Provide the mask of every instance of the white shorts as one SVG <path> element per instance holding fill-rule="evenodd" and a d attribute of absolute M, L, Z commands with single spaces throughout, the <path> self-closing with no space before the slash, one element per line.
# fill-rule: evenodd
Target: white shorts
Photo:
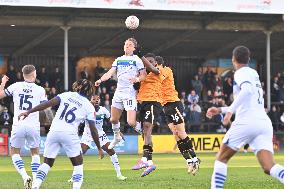
<path fill-rule="evenodd" d="M 273 136 L 273 129 L 270 121 L 268 120 L 263 120 L 259 121 L 253 121 L 250 123 L 243 123 L 241 124 L 237 123 L 233 123 L 231 127 L 228 131 L 224 137 L 223 142 L 225 144 L 231 148 L 232 149 L 237 151 L 246 144 L 249 144 L 251 149 L 253 150 L 255 154 L 259 151 L 262 150 L 267 150 L 273 153 L 274 153 L 273 148 L 273 144 L 272 140 Z"/>
<path fill-rule="evenodd" d="M 62 146 L 66 153 L 66 154 L 69 158 L 76 157 L 82 154 L 81 146 L 79 137 L 77 133 L 75 134 L 70 132 L 56 131 L 50 131 L 47 136 L 45 143 L 44 155 L 43 156 L 47 158 L 51 158 L 55 159 Z"/>
<path fill-rule="evenodd" d="M 12 127 L 10 145 L 11 143 L 11 147 L 17 148 L 21 148 L 26 144 L 27 147 L 30 148 L 38 148 L 40 144 L 40 126 L 30 125 L 13 125 Z"/>
<path fill-rule="evenodd" d="M 85 132 L 84 132 L 81 139 L 81 143 L 82 143 L 90 147 L 92 146 L 93 139 L 91 135 L 90 135 Z M 102 146 L 106 145 L 106 143 L 110 142 L 107 136 L 104 131 L 98 131 L 99 137 L 100 146 L 102 147 Z"/>
<path fill-rule="evenodd" d="M 137 110 L 137 101 L 136 97 L 137 93 L 136 90 L 132 89 L 127 89 L 124 91 L 115 91 L 112 101 L 112 106 L 121 110 L 123 110 L 125 109 L 126 111 L 131 110 Z"/>

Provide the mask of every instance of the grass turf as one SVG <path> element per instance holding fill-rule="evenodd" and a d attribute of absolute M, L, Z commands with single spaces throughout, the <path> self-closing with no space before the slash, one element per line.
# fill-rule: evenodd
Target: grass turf
<path fill-rule="evenodd" d="M 154 161 L 158 168 L 149 175 L 143 178 L 139 177 L 143 170 L 137 171 L 132 171 L 131 168 L 139 157 L 138 155 L 119 155 L 120 163 L 123 175 L 129 178 L 125 181 L 120 181 L 116 179 L 116 175 L 108 155 L 103 160 L 99 160 L 97 156 L 84 156 L 84 182 L 81 189 L 145 189 L 151 188 L 182 189 L 206 189 L 210 188 L 210 180 L 213 169 L 215 154 L 198 154 L 202 161 L 199 173 L 196 176 L 188 175 L 185 162 L 179 154 L 154 154 Z M 229 162 L 228 178 L 223 189 L 272 189 L 284 188 L 281 183 L 263 173 L 255 157 L 252 153 L 246 154 L 239 153 Z M 44 189 L 68 189 L 73 188 L 71 184 L 66 182 L 71 176 L 73 167 L 67 157 L 62 156 L 57 158 L 54 166 L 49 173 L 41 188 Z M 13 167 L 10 157 L 0 157 L 0 189 L 23 189 L 22 179 Z M 275 155 L 275 161 L 284 165 L 284 155 L 279 153 Z M 30 157 L 24 157 L 26 169 L 31 176 L 31 171 L 29 165 L 30 161 Z"/>

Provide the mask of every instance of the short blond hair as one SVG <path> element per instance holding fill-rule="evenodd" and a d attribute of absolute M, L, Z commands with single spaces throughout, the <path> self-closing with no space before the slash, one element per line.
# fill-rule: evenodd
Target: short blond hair
<path fill-rule="evenodd" d="M 31 74 L 32 73 L 36 70 L 34 65 L 25 65 L 24 67 L 23 65 L 22 71 L 23 75 L 27 75 L 26 76 Z"/>

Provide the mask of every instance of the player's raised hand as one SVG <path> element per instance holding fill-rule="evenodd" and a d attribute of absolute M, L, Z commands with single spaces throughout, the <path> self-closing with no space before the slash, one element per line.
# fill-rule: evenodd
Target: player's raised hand
<path fill-rule="evenodd" d="M 7 83 L 9 81 L 9 77 L 5 75 L 2 77 L 1 83 L 2 82 L 3 83 Z"/>
<path fill-rule="evenodd" d="M 101 79 L 100 79 L 96 81 L 95 84 L 96 87 L 100 86 L 100 85 L 102 81 Z"/>
<path fill-rule="evenodd" d="M 28 112 L 25 112 L 21 113 L 18 117 L 18 121 L 20 120 L 24 120 L 27 116 L 28 118 L 29 113 Z"/>
<path fill-rule="evenodd" d="M 206 115 L 206 117 L 210 119 L 214 116 L 220 113 L 221 113 L 219 109 L 215 107 L 212 107 L 208 109 Z"/>
<path fill-rule="evenodd" d="M 225 116 L 223 121 L 223 125 L 227 126 L 228 125 L 230 124 L 232 115 L 234 115 L 230 112 L 227 112 Z"/>
<path fill-rule="evenodd" d="M 98 149 L 100 159 L 103 159 L 104 157 L 104 153 L 102 149 L 100 149 L 99 151 Z"/>

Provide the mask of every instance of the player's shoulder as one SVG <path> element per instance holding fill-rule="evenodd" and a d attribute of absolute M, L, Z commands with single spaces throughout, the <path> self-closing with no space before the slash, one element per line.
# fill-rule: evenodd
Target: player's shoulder
<path fill-rule="evenodd" d="M 170 67 L 164 66 L 163 68 L 163 72 L 168 75 L 171 74 L 172 74 L 172 69 Z"/>
<path fill-rule="evenodd" d="M 35 88 L 40 91 L 44 91 L 45 93 L 45 91 L 44 87 L 43 87 L 39 85 L 35 84 Z"/>
<path fill-rule="evenodd" d="M 107 112 L 108 113 L 109 112 L 104 106 L 100 106 L 100 110 L 104 112 L 104 113 Z"/>
<path fill-rule="evenodd" d="M 25 82 L 23 81 L 19 81 L 17 82 L 16 82 L 9 86 L 23 86 Z"/>
<path fill-rule="evenodd" d="M 20 82 L 16 82 L 7 87 L 9 90 L 18 91 L 23 89 L 24 87 L 25 82 L 23 81 L 18 81 Z"/>
<path fill-rule="evenodd" d="M 249 67 L 243 67 L 239 69 L 235 72 L 235 76 L 238 77 L 247 77 L 253 74 L 257 74 L 257 72 L 253 69 Z"/>
<path fill-rule="evenodd" d="M 60 99 L 65 99 L 73 96 L 77 94 L 74 92 L 66 91 L 68 92 L 63 92 L 57 95 L 58 97 L 59 95 Z"/>

